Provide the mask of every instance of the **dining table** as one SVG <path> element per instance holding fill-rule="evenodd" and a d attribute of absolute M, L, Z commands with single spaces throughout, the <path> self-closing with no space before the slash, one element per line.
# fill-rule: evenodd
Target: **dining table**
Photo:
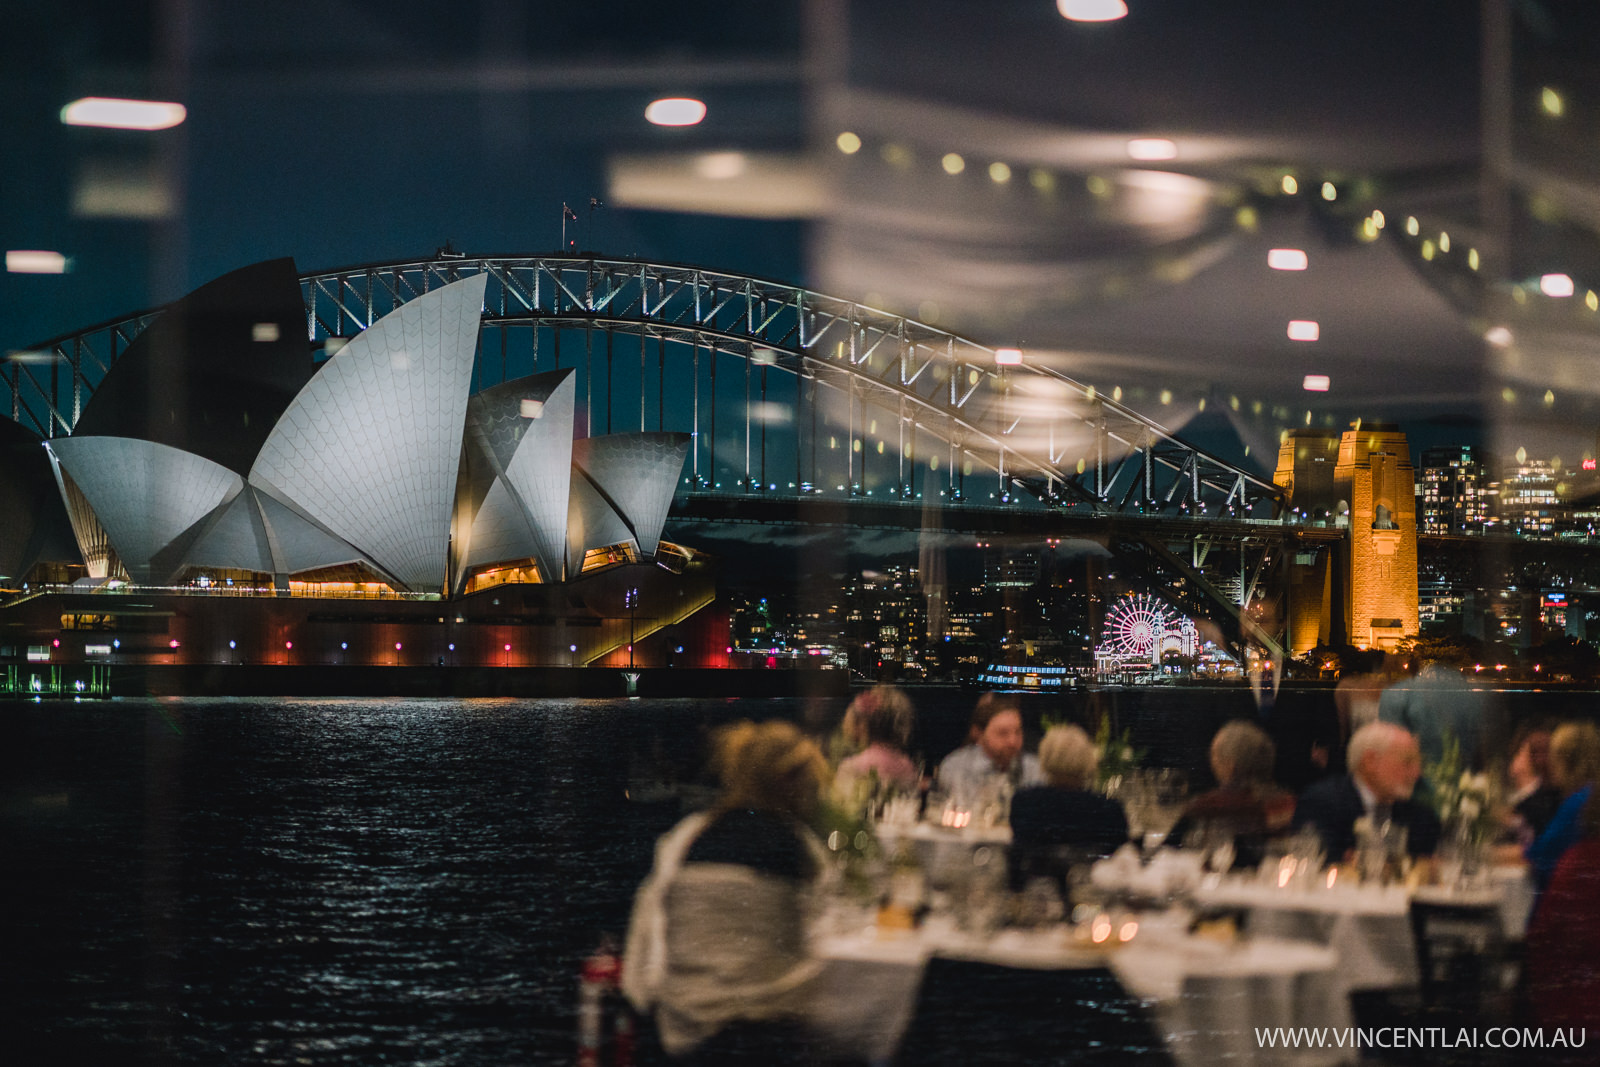
<path fill-rule="evenodd" d="M 1491 906 L 1499 912 L 1502 932 L 1509 940 L 1520 940 L 1525 934 L 1533 903 L 1533 886 L 1525 868 L 1496 866 L 1472 882 L 1448 887 L 1362 884 L 1347 872 L 1332 867 L 1288 886 L 1249 875 L 1205 880 L 1189 894 L 1192 904 L 1206 910 L 1234 910 L 1243 914 L 1245 927 L 1255 936 L 1293 939 L 1327 946 L 1337 953 L 1351 991 L 1396 989 L 1417 986 L 1419 978 L 1416 949 L 1409 917 L 1412 900 L 1471 908 Z"/>
<path fill-rule="evenodd" d="M 1217 938 L 1189 933 L 1190 913 L 1176 910 L 1139 916 L 1139 934 L 1113 948 L 1093 945 L 1071 924 L 980 933 L 961 929 L 951 918 L 934 916 L 914 930 L 880 929 L 868 920 L 855 929 L 835 923 L 814 939 L 813 951 L 823 966 L 813 991 L 810 1015 L 815 1029 L 838 1053 L 876 1063 L 890 1063 L 913 1015 L 924 970 L 934 955 L 1031 970 L 1109 969 L 1130 995 L 1146 1006 L 1154 1027 L 1177 1064 L 1187 1067 L 1225 1062 L 1276 1067 L 1312 1067 L 1351 1062 L 1351 1050 L 1271 1047 L 1260 1039 L 1258 1029 L 1315 1026 L 1339 1031 L 1350 1025 L 1349 1000 L 1336 952 L 1326 946 L 1274 938 Z"/>

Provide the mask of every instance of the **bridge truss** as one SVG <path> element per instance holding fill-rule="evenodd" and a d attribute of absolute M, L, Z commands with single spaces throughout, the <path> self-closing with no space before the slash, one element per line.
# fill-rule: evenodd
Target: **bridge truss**
<path fill-rule="evenodd" d="M 1186 443 L 1160 424 L 1039 361 L 997 362 L 996 350 L 926 324 L 791 285 L 697 268 L 600 257 L 555 255 L 479 258 L 449 256 L 302 275 L 309 341 L 348 338 L 415 296 L 469 275 L 487 274 L 479 385 L 562 364 L 579 368 L 591 431 L 680 428 L 697 435 L 692 463 L 696 489 L 750 493 L 873 493 L 910 498 L 932 490 L 954 502 L 966 500 L 1184 516 L 1275 517 L 1283 501 L 1279 488 Z M 44 342 L 0 365 L 11 394 L 11 416 L 45 436 L 69 433 L 98 380 L 157 312 L 146 312 Z M 763 447 L 779 436 L 791 444 L 782 461 Z M 837 465 L 824 462 L 818 451 L 840 451 L 840 438 L 849 444 Z"/>
<path fill-rule="evenodd" d="M 1241 544 L 1268 545 L 1284 507 L 1280 488 L 1183 441 L 1167 428 L 1038 359 L 1005 360 L 999 351 L 927 324 L 792 285 L 700 268 L 587 255 L 469 257 L 443 253 L 430 258 L 301 275 L 308 341 L 331 352 L 384 315 L 430 289 L 476 274 L 488 275 L 475 385 L 480 388 L 533 372 L 572 366 L 587 434 L 663 429 L 694 435 L 684 495 L 806 499 L 845 497 L 904 503 L 929 498 L 947 506 L 1001 507 L 1106 518 L 1143 516 L 1193 526 L 1197 543 L 1236 523 L 1257 527 Z M 12 418 L 47 437 L 69 433 L 98 382 L 159 308 L 56 338 L 0 361 L 0 376 L 10 388 Z M 1208 588 L 1197 573 L 1152 539 L 1132 554 L 1191 592 L 1200 588 L 1240 619 L 1241 599 Z"/>

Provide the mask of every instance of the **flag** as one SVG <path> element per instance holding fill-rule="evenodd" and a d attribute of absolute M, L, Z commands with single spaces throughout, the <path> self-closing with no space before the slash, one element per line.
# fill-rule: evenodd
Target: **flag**
<path fill-rule="evenodd" d="M 564 220 L 577 221 L 578 217 L 574 211 L 565 203 L 563 203 Z"/>

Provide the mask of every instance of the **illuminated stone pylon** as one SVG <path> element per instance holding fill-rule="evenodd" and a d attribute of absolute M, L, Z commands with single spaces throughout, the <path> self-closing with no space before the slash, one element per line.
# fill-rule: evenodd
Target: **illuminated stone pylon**
<path fill-rule="evenodd" d="M 1357 422 L 1340 437 L 1321 431 L 1296 431 L 1284 439 L 1274 480 L 1289 492 L 1289 504 L 1303 523 L 1347 529 L 1347 540 L 1342 552 L 1297 552 L 1291 575 L 1291 652 L 1301 656 L 1319 642 L 1388 649 L 1418 630 L 1417 551 L 1413 468 L 1406 436 L 1395 424 Z"/>

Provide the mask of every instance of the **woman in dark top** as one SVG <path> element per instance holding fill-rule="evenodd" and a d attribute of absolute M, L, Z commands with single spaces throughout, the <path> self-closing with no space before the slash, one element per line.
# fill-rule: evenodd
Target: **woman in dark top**
<path fill-rule="evenodd" d="M 1039 747 L 1039 761 L 1048 785 L 1020 789 L 1012 799 L 1010 820 L 1014 838 L 1009 856 L 1012 884 L 1019 888 L 1034 876 L 1065 880 L 1067 868 L 1074 863 L 1109 854 L 1128 840 L 1128 823 L 1120 803 L 1093 791 L 1099 756 L 1089 736 L 1078 726 L 1051 727 Z"/>
<path fill-rule="evenodd" d="M 1288 831 L 1294 810 L 1295 797 L 1275 785 L 1271 778 L 1276 756 L 1275 745 L 1263 729 L 1245 720 L 1235 720 L 1224 725 L 1214 737 L 1210 750 L 1210 763 L 1219 786 L 1191 800 L 1164 842 L 1173 847 L 1191 845 L 1208 836 L 1225 835 L 1234 839 L 1234 867 L 1254 867 L 1259 864 L 1267 837 Z"/>

